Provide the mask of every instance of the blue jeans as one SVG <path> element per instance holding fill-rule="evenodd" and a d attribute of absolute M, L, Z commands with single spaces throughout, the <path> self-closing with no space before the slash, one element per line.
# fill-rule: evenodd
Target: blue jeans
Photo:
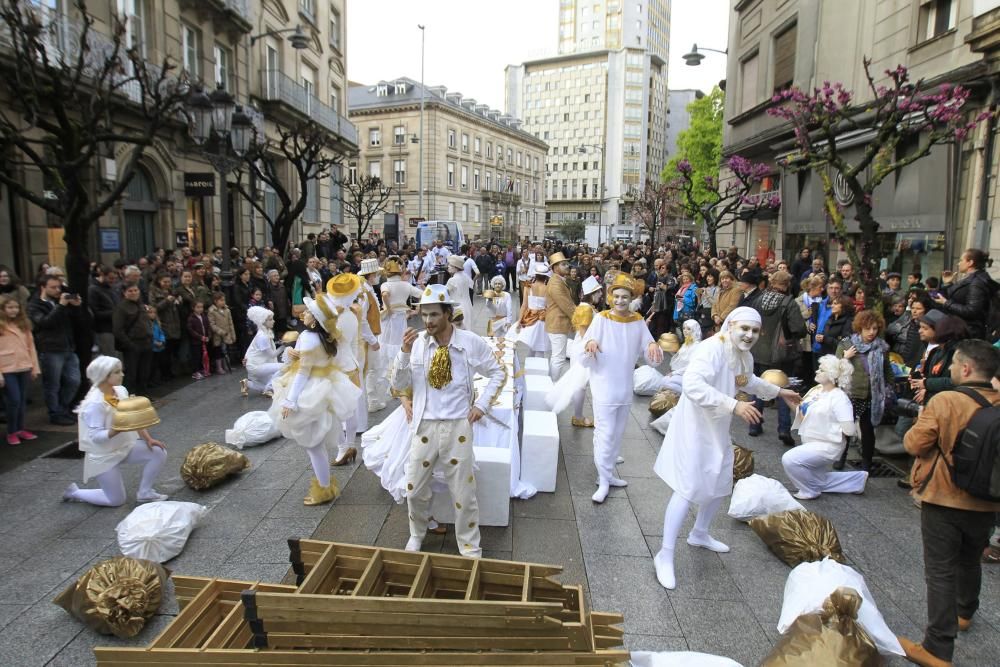
<path fill-rule="evenodd" d="M 777 398 L 775 402 L 777 408 L 778 418 L 778 434 L 784 434 L 790 433 L 792 422 L 792 417 L 790 409 L 783 399 Z M 763 414 L 764 404 L 764 400 L 755 397 L 754 402 L 755 407 Z M 750 427 L 750 432 L 760 434 L 763 430 L 763 416 L 760 425 Z"/>
<path fill-rule="evenodd" d="M 30 376 L 30 370 L 21 372 L 3 373 L 4 383 L 4 400 L 7 419 L 7 434 L 12 435 L 24 430 L 24 423 L 27 401 L 27 388 Z"/>
<path fill-rule="evenodd" d="M 78 358 L 73 351 L 65 352 L 38 352 L 39 362 L 42 373 L 44 395 L 50 419 L 64 415 L 70 415 L 73 400 L 81 382 L 81 377 Z"/>

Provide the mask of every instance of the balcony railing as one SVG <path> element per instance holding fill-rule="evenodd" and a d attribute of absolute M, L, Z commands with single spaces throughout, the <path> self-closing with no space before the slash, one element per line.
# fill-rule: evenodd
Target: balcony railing
<path fill-rule="evenodd" d="M 277 70 L 262 70 L 261 97 L 264 101 L 281 103 L 293 109 L 302 115 L 314 121 L 328 131 L 339 136 L 356 149 L 358 144 L 358 133 L 356 127 L 346 118 L 327 105 L 323 103 L 304 86 Z"/>

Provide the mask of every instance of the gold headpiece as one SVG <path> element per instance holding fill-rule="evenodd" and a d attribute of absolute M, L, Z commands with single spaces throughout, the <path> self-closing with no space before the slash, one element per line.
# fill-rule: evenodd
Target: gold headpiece
<path fill-rule="evenodd" d="M 612 305 L 612 294 L 615 289 L 628 289 L 634 298 L 641 295 L 636 294 L 636 282 L 627 274 L 619 272 L 615 277 L 612 283 L 608 286 L 606 296 L 606 302 L 609 306 Z"/>
<path fill-rule="evenodd" d="M 342 273 L 333 277 L 327 282 L 326 289 L 327 294 L 334 300 L 334 305 L 345 308 L 349 307 L 350 305 L 359 294 L 363 284 L 363 280 L 360 276 L 350 273 Z"/>
<path fill-rule="evenodd" d="M 582 304 L 575 308 L 571 320 L 572 326 L 576 329 L 586 328 L 590 326 L 594 316 L 594 310 L 590 305 Z"/>

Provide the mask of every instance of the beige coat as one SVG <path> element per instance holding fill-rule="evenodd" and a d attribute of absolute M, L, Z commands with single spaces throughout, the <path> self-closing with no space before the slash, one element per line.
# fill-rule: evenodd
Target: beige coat
<path fill-rule="evenodd" d="M 553 275 L 548 282 L 546 315 L 545 316 L 545 332 L 551 334 L 561 334 L 568 335 L 572 333 L 571 319 L 576 306 L 565 280 L 561 275 Z"/>
<path fill-rule="evenodd" d="M 725 290 L 720 287 L 716 302 L 712 309 L 712 313 L 713 318 L 717 318 L 723 322 L 726 318 L 739 304 L 742 293 L 736 284 L 732 284 L 728 290 Z"/>
<path fill-rule="evenodd" d="M 211 341 L 212 345 L 217 347 L 224 343 L 228 345 L 234 344 L 236 340 L 235 327 L 228 307 L 219 308 L 213 304 L 208 311 L 208 317 L 211 330 Z"/>

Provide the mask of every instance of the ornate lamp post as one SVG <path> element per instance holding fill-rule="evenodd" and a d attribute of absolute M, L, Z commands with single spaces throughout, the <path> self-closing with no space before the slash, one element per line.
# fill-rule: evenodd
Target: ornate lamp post
<path fill-rule="evenodd" d="M 240 105 L 236 104 L 234 97 L 221 86 L 209 96 L 200 87 L 193 90 L 186 103 L 191 138 L 198 147 L 201 154 L 216 172 L 222 185 L 220 197 L 221 231 L 223 251 L 221 274 L 223 287 L 228 291 L 232 284 L 232 276 L 229 238 L 231 234 L 227 175 L 238 169 L 255 139 L 255 131 L 251 120 Z"/>

